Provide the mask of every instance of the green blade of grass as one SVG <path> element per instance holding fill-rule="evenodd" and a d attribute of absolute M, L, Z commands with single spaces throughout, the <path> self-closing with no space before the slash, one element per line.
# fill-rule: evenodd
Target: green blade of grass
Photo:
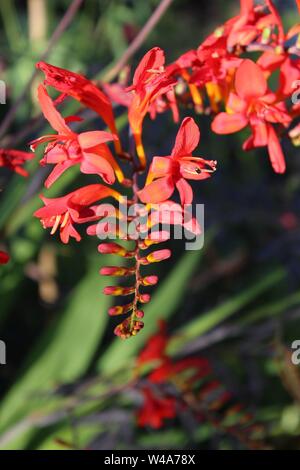
<path fill-rule="evenodd" d="M 176 335 L 170 344 L 169 351 L 172 354 L 177 352 L 180 347 L 189 341 L 198 337 L 206 333 L 214 327 L 237 312 L 262 294 L 278 284 L 286 277 L 286 272 L 280 268 L 279 269 L 264 277 L 258 282 L 248 288 L 228 301 L 214 308 L 208 312 L 199 315 L 195 320 L 190 322 L 178 331 L 177 337 Z"/>
<path fill-rule="evenodd" d="M 274 302 L 271 302 L 252 311 L 246 315 L 239 321 L 239 325 L 245 325 L 245 326 L 264 320 L 264 319 L 279 315 L 291 308 L 299 306 L 300 302 L 300 293 L 299 291 L 282 299 L 278 299 Z"/>
<path fill-rule="evenodd" d="M 64 312 L 54 325 L 45 333 L 34 348 L 24 367 L 24 371 L 2 402 L 0 413 L 0 425 L 2 430 L 29 413 L 36 407 L 35 399 L 31 399 L 33 394 L 49 388 L 56 383 L 71 381 L 75 379 L 85 372 L 88 367 L 106 327 L 108 317 L 106 311 L 109 306 L 110 298 L 103 296 L 101 300 L 101 289 L 105 285 L 105 280 L 99 276 L 98 269 L 100 264 L 105 263 L 105 257 L 95 257 L 90 261 L 88 273 L 71 295 Z"/>

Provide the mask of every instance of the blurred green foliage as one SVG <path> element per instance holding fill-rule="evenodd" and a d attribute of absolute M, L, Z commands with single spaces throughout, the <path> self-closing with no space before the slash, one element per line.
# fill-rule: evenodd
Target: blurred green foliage
<path fill-rule="evenodd" d="M 218 363 L 220 368 L 235 377 L 236 392 L 256 408 L 262 421 L 275 423 L 270 434 L 275 447 L 299 447 L 300 424 L 299 403 L 293 402 L 283 385 L 273 354 L 274 340 L 289 346 L 294 338 L 300 338 L 299 315 L 289 316 L 292 309 L 299 308 L 299 275 L 291 267 L 290 256 L 298 262 L 297 254 L 286 252 L 283 260 L 281 245 L 267 256 L 272 241 L 284 236 L 279 226 L 280 213 L 300 208 L 298 199 L 300 184 L 296 151 L 289 149 L 289 173 L 284 177 L 274 177 L 262 152 L 246 155 L 240 150 L 241 136 L 231 139 L 210 135 L 208 119 L 199 117 L 202 133 L 201 151 L 219 160 L 219 176 L 201 189 L 211 230 L 202 251 L 185 253 L 179 242 L 172 242 L 173 259 L 159 270 L 162 281 L 145 312 L 145 330 L 130 342 L 121 342 L 112 335 L 113 325 L 106 312 L 111 300 L 100 293 L 107 281 L 99 276 L 98 269 L 108 261 L 97 254 L 96 242 L 87 238 L 79 245 L 74 243 L 64 246 L 44 232 L 32 214 L 40 204 L 38 196 L 42 189 L 43 173 L 38 167 L 38 158 L 27 166 L 31 176 L 26 180 L 6 174 L 1 175 L 0 226 L 2 239 L 7 243 L 12 257 L 11 262 L 0 270 L 0 338 L 7 342 L 8 364 L 0 369 L 1 374 L 0 435 L 38 410 L 45 414 L 57 409 L 60 399 L 46 395 L 58 384 L 82 379 L 90 374 L 99 374 L 105 386 L 105 377 L 114 382 L 126 379 L 127 369 L 149 336 L 155 331 L 158 318 L 168 319 L 170 330 L 176 334 L 169 350 L 175 355 L 192 342 L 209 334 L 217 334 L 227 328 L 238 327 L 238 336 L 222 336 L 202 351 Z M 158 1 L 88 0 L 84 4 L 47 59 L 50 63 L 84 73 L 90 77 L 97 77 L 122 55 L 129 42 L 149 17 Z M 34 32 L 29 30 L 28 1 L 1 0 L 0 5 L 0 71 L 9 88 L 8 103 L 0 108 L 2 118 L 24 88 L 51 35 L 70 2 L 61 0 L 44 1 L 46 31 L 39 41 L 31 39 Z M 177 0 L 150 35 L 132 63 L 136 64 L 144 51 L 156 44 L 164 48 L 169 62 L 188 49 L 196 47 L 209 31 L 231 15 L 237 2 L 217 0 L 213 2 Z M 9 439 L 4 447 L 17 448 L 60 448 L 53 438 L 72 439 L 69 420 L 64 416 L 56 425 L 42 430 L 28 424 Z M 29 91 L 3 143 L 13 142 L 25 150 L 28 142 L 48 129 L 44 122 L 32 127 L 24 138 L 15 138 L 38 113 L 34 91 L 40 76 Z M 135 437 L 135 444 L 151 448 L 182 448 L 190 445 L 188 432 L 178 427 L 155 432 L 141 431 Z M 52 280 L 57 287 L 60 296 L 51 304 L 40 298 L 40 274 L 35 277 L 31 273 L 41 269 L 40 256 L 49 246 L 54 254 L 57 271 Z M 162 147 L 170 148 L 176 130 L 167 117 L 164 125 L 147 123 L 150 138 L 146 145 L 153 153 Z M 60 195 L 79 185 L 84 180 L 75 168 L 58 181 L 55 187 L 46 193 L 51 196 Z M 208 423 L 195 430 L 195 443 L 209 449 L 216 433 Z M 90 423 L 81 427 L 80 442 L 83 447 L 96 434 L 105 428 L 104 424 Z M 291 24 L 294 15 L 286 3 L 286 23 Z M 126 131 L 126 119 L 120 115 L 117 126 Z M 241 260 L 232 267 L 230 263 L 237 252 L 242 253 Z M 275 322 L 267 335 L 263 335 L 269 321 Z M 253 338 L 253 350 L 243 348 Z M 254 342 L 251 328 L 257 328 L 257 338 Z M 219 439 L 219 447 L 232 445 Z M 233 214 L 238 220 L 225 219 Z M 93 119 L 91 125 L 97 127 L 99 123 Z"/>

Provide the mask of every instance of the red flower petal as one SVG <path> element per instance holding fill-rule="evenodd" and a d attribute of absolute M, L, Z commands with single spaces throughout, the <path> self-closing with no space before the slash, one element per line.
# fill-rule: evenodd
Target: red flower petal
<path fill-rule="evenodd" d="M 165 352 L 169 339 L 167 335 L 166 328 L 166 323 L 162 319 L 159 323 L 159 331 L 154 335 L 150 337 L 144 348 L 139 355 L 137 360 L 137 364 L 140 365 L 145 364 L 152 361 L 161 359 L 161 360 L 165 358 Z"/>
<path fill-rule="evenodd" d="M 171 176 L 160 178 L 144 187 L 144 188 L 137 193 L 141 201 L 145 203 L 153 203 L 153 204 L 165 201 L 171 196 L 174 190 L 174 184 L 173 180 Z"/>
<path fill-rule="evenodd" d="M 230 93 L 226 104 L 226 109 L 231 111 L 235 113 L 244 113 L 247 107 L 247 106 L 244 100 L 240 98 L 237 94 L 233 93 Z"/>
<path fill-rule="evenodd" d="M 144 426 L 149 426 L 155 429 L 162 427 L 164 420 L 168 418 L 172 418 L 176 416 L 176 402 L 175 398 L 171 397 L 159 397 L 154 394 L 149 388 L 144 387 L 142 390 L 144 397 L 144 402 L 143 406 L 139 409 L 138 414 L 138 425 L 143 427 Z"/>
<path fill-rule="evenodd" d="M 199 142 L 200 138 L 200 131 L 194 120 L 190 117 L 186 117 L 183 121 L 177 134 L 176 140 L 173 149 L 172 154 L 173 158 L 177 158 L 186 155 L 190 155 L 197 146 Z"/>
<path fill-rule="evenodd" d="M 82 205 L 89 206 L 97 201 L 107 197 L 111 196 L 117 200 L 123 197 L 117 192 L 113 189 L 102 184 L 92 184 L 80 188 L 71 193 L 71 199 L 72 203 Z"/>
<path fill-rule="evenodd" d="M 245 59 L 237 70 L 235 78 L 235 87 L 237 92 L 240 97 L 247 101 L 252 99 L 261 97 L 265 95 L 267 91 L 267 82 L 261 69 L 258 65 L 249 59 Z"/>
<path fill-rule="evenodd" d="M 115 174 L 113 169 L 110 163 L 104 158 L 96 154 L 84 152 L 84 159 L 81 164 L 80 169 L 82 173 L 87 174 L 97 174 L 102 177 L 105 182 L 112 185 L 115 181 Z"/>
<path fill-rule="evenodd" d="M 165 60 L 164 54 L 163 50 L 158 47 L 154 47 L 146 53 L 140 62 L 135 72 L 133 79 L 133 85 L 134 87 L 138 86 L 140 81 L 146 81 L 148 74 L 153 74 L 153 70 L 158 69 L 164 66 Z"/>
<path fill-rule="evenodd" d="M 192 203 L 193 197 L 193 192 L 191 186 L 183 177 L 176 182 L 176 186 L 179 192 L 181 203 L 183 205 L 187 205 Z"/>
<path fill-rule="evenodd" d="M 56 164 L 55 168 L 52 171 L 46 180 L 44 184 L 46 188 L 50 188 L 53 183 L 69 168 L 75 164 L 76 164 L 76 160 L 75 162 L 71 160 L 66 160 L 66 161 Z"/>
<path fill-rule="evenodd" d="M 268 148 L 270 160 L 273 168 L 276 173 L 284 173 L 286 169 L 285 159 L 279 140 L 277 135 L 274 129 L 270 124 L 268 127 Z"/>
<path fill-rule="evenodd" d="M 216 116 L 212 123 L 211 127 L 214 132 L 218 134 L 229 134 L 237 132 L 247 126 L 248 122 L 248 118 L 242 113 L 230 114 L 222 112 Z"/>
<path fill-rule="evenodd" d="M 0 251 L 0 264 L 7 264 L 9 262 L 10 258 L 10 257 L 6 252 L 2 251 Z"/>
<path fill-rule="evenodd" d="M 161 177 L 165 176 L 169 173 L 170 173 L 172 169 L 173 163 L 171 159 L 167 157 L 154 157 L 152 161 L 151 166 L 150 173 L 151 173 L 156 177 Z"/>
<path fill-rule="evenodd" d="M 56 109 L 54 105 L 52 100 L 48 94 L 44 86 L 39 84 L 38 91 L 38 97 L 41 108 L 44 115 L 47 120 L 50 124 L 52 128 L 60 134 L 65 135 L 73 134 L 71 130 L 66 124 L 62 116 Z"/>
<path fill-rule="evenodd" d="M 72 97 L 99 114 L 106 124 L 108 125 L 112 132 L 117 134 L 111 102 L 106 95 L 90 81 L 82 75 L 49 64 L 44 62 L 39 62 L 35 66 L 44 72 L 45 76 L 45 85 L 54 87 L 57 90 L 67 95 Z"/>
<path fill-rule="evenodd" d="M 241 3 L 240 10 L 240 14 L 242 15 L 246 15 L 250 13 L 254 8 L 254 4 L 253 0 L 241 0 L 240 3 Z"/>
<path fill-rule="evenodd" d="M 104 143 L 110 141 L 118 139 L 117 138 L 117 137 L 112 135 L 111 133 L 103 131 L 87 131 L 89 132 L 84 132 L 78 135 L 78 139 L 80 146 L 84 149 L 88 149 Z"/>
<path fill-rule="evenodd" d="M 252 118 L 251 116 L 250 124 L 253 131 L 253 142 L 252 140 L 253 147 L 262 147 L 267 145 L 268 141 L 268 128 L 266 123 L 264 120 L 260 119 L 255 116 L 253 116 Z"/>

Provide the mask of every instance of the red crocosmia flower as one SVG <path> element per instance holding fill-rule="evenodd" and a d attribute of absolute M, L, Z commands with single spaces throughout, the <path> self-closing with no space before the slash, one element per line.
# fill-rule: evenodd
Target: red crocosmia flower
<path fill-rule="evenodd" d="M 192 189 L 185 179 L 200 180 L 208 178 L 216 169 L 216 161 L 207 161 L 202 158 L 193 156 L 192 153 L 199 143 L 200 137 L 200 132 L 198 127 L 192 118 L 185 118 L 182 123 L 177 135 L 174 147 L 170 156 L 166 157 L 154 157 L 150 167 L 145 187 L 138 193 L 140 200 L 145 203 L 157 203 L 167 201 L 173 193 L 176 187 L 179 192 L 182 205 L 191 204 L 193 197 Z"/>
<path fill-rule="evenodd" d="M 5 252 L 1 250 L 0 251 L 0 264 L 7 264 L 9 262 L 10 258 L 10 256 Z"/>
<path fill-rule="evenodd" d="M 263 71 L 268 78 L 274 71 L 279 70 L 279 87 L 276 93 L 277 100 L 281 101 L 291 97 L 292 94 L 295 90 L 295 85 L 300 78 L 300 59 L 292 59 L 289 55 L 287 51 L 282 51 L 281 53 L 271 52 L 267 51 L 258 59 L 257 63 Z"/>
<path fill-rule="evenodd" d="M 229 71 L 238 67 L 242 61 L 240 58 L 230 55 L 226 48 L 226 42 L 222 36 L 218 41 L 218 43 L 212 46 L 206 46 L 202 43 L 197 50 L 197 55 L 200 67 L 198 72 L 193 75 L 191 81 L 202 85 L 208 82 L 219 83 L 223 83 Z M 197 66 L 193 69 L 197 71 Z"/>
<path fill-rule="evenodd" d="M 39 209 L 33 214 L 40 219 L 44 228 L 52 228 L 51 234 L 54 234 L 60 228 L 60 238 L 63 243 L 68 243 L 70 237 L 76 238 L 76 241 L 80 241 L 81 237 L 74 227 L 73 223 L 83 223 L 96 220 L 100 217 L 97 214 L 96 207 L 90 206 L 96 202 L 110 196 L 118 200 L 123 197 L 118 192 L 110 188 L 100 184 L 93 184 L 78 189 L 62 197 L 50 199 L 40 196 L 45 205 L 45 207 Z"/>
<path fill-rule="evenodd" d="M 195 106 L 195 111 L 203 112 L 203 99 L 200 92 L 197 87 L 196 84 L 191 82 L 191 73 L 188 71 L 190 70 L 194 71 L 195 67 L 200 65 L 199 60 L 197 56 L 197 52 L 194 50 L 190 50 L 181 56 L 172 64 L 166 67 L 166 71 L 168 75 L 178 78 L 179 77 L 184 80 L 187 84 L 193 102 Z M 175 99 L 170 96 L 169 101 L 169 105 L 172 111 L 173 115 L 174 123 L 179 121 L 177 106 Z M 180 84 L 180 81 L 177 82 Z"/>
<path fill-rule="evenodd" d="M 231 91 L 234 72 L 241 62 L 243 60 L 234 56 L 228 52 L 225 37 L 220 37 L 213 45 L 205 42 L 198 47 L 197 54 L 197 61 L 193 67 L 193 72 L 190 80 L 190 84 L 194 84 L 201 88 L 205 88 L 210 102 L 211 108 L 214 112 L 218 112 L 221 102 L 226 100 L 230 91 Z"/>
<path fill-rule="evenodd" d="M 142 391 L 144 398 L 144 402 L 143 406 L 139 409 L 138 414 L 138 425 L 142 427 L 149 426 L 155 429 L 158 429 L 162 427 L 165 419 L 170 419 L 176 417 L 176 402 L 175 398 L 171 397 L 159 397 L 154 394 L 149 388 L 144 387 Z"/>
<path fill-rule="evenodd" d="M 254 0 L 240 0 L 240 13 L 219 27 L 210 35 L 206 39 L 203 43 L 203 45 L 212 47 L 218 43 L 220 38 L 225 38 L 226 42 L 226 47 L 230 50 L 234 49 L 237 46 L 246 46 L 256 38 L 259 33 L 255 26 L 257 19 L 264 15 L 263 14 L 258 7 L 254 8 Z"/>
<path fill-rule="evenodd" d="M 204 358 L 188 358 L 180 360 L 176 362 L 172 362 L 169 358 L 166 358 L 164 362 L 150 373 L 148 377 L 148 380 L 153 383 L 162 383 L 172 379 L 174 377 L 178 379 L 180 373 L 185 372 L 184 380 L 186 386 L 191 385 L 191 386 L 198 380 L 209 375 L 212 371 L 208 360 Z"/>
<path fill-rule="evenodd" d="M 24 163 L 30 160 L 34 157 L 33 153 L 16 150 L 10 149 L 0 149 L 0 167 L 5 167 L 25 177 L 28 176 L 28 172 L 23 168 Z"/>
<path fill-rule="evenodd" d="M 64 95 L 70 96 L 84 105 L 93 110 L 99 115 L 108 126 L 113 134 L 118 135 L 117 129 L 115 123 L 112 106 L 110 101 L 106 95 L 94 84 L 82 75 L 57 67 L 44 62 L 37 62 L 36 67 L 44 72 L 45 76 L 44 85 L 53 87 Z M 121 152 L 121 146 L 118 138 L 115 142 L 116 150 L 117 152 Z"/>
<path fill-rule="evenodd" d="M 196 358 L 192 357 L 174 361 L 169 357 L 166 350 L 169 342 L 169 338 L 166 331 L 166 325 L 165 321 L 159 321 L 159 329 L 157 333 L 150 337 L 146 345 L 139 355 L 137 361 L 137 365 L 139 366 L 156 361 L 155 366 L 148 376 L 148 380 L 153 383 L 163 383 L 175 376 L 178 377 L 178 373 L 190 371 L 185 380 L 192 384 L 198 379 L 208 375 L 211 373 L 211 369 L 209 361 L 204 358 Z"/>
<path fill-rule="evenodd" d="M 162 319 L 159 323 L 159 331 L 155 335 L 151 336 L 146 345 L 139 355 L 137 361 L 137 365 L 140 366 L 156 360 L 161 360 L 166 358 L 165 350 L 168 343 L 169 339 L 166 332 L 166 323 Z"/>
<path fill-rule="evenodd" d="M 295 86 L 297 87 L 299 82 L 300 76 L 300 59 L 291 59 L 290 57 L 286 57 L 280 67 L 279 85 L 279 89 L 277 95 L 278 100 L 283 100 L 290 97 L 295 90 Z"/>
<path fill-rule="evenodd" d="M 252 131 L 252 135 L 244 144 L 243 149 L 248 150 L 257 147 L 268 146 L 269 155 L 274 171 L 278 173 L 284 173 L 286 168 L 284 157 L 277 134 L 272 125 L 277 123 L 285 126 L 289 124 L 291 119 L 286 110 L 284 103 L 276 102 L 276 96 L 272 93 L 268 91 L 267 82 L 262 71 L 259 66 L 250 60 L 246 59 L 237 70 L 235 78 L 235 87 L 236 93 L 231 93 L 227 103 L 227 113 L 223 112 L 216 116 L 212 124 L 212 130 L 218 134 L 227 134 L 234 133 L 250 125 Z"/>
<path fill-rule="evenodd" d="M 133 97 L 128 110 L 128 117 L 131 129 L 135 139 L 137 151 L 142 168 L 146 167 L 146 159 L 141 139 L 142 129 L 142 124 L 151 104 L 160 97 L 168 92 L 176 84 L 176 80 L 168 75 L 164 70 L 165 58 L 164 53 L 160 48 L 156 47 L 146 53 L 142 59 L 135 72 L 133 79 L 133 83 L 131 87 L 127 88 L 127 91 L 132 91 Z"/>
<path fill-rule="evenodd" d="M 66 121 L 56 109 L 52 100 L 48 94 L 44 86 L 40 85 L 38 89 L 38 98 L 44 115 L 57 134 L 47 135 L 35 140 L 30 144 L 32 149 L 45 142 L 50 142 L 46 148 L 44 157 L 41 161 L 42 165 L 54 163 L 55 167 L 45 182 L 45 187 L 50 187 L 57 179 L 64 172 L 73 165 L 80 164 L 80 169 L 82 173 L 89 174 L 97 174 L 103 178 L 106 183 L 113 184 L 115 180 L 115 172 L 120 182 L 124 179 L 123 174 L 110 151 L 105 142 L 111 141 L 116 137 L 109 132 L 101 131 L 92 131 L 76 134 L 66 123 Z"/>
<path fill-rule="evenodd" d="M 225 33 L 227 36 L 227 45 L 229 49 L 233 49 L 236 46 L 246 46 L 255 41 L 265 44 L 273 41 L 276 46 L 278 42 L 283 44 L 284 38 L 284 31 L 280 16 L 278 12 L 274 6 L 272 1 L 266 0 L 266 4 L 269 10 L 270 11 L 266 13 L 263 6 L 254 6 L 254 0 L 241 0 L 240 14 L 236 17 L 228 21 L 225 25 Z M 273 32 L 276 27 L 278 32 L 278 38 Z"/>

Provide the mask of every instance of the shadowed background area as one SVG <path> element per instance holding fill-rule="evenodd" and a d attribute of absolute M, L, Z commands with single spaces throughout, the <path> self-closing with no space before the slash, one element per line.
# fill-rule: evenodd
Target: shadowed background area
<path fill-rule="evenodd" d="M 190 410 L 184 410 L 178 419 L 157 430 L 137 427 L 135 411 L 141 399 L 134 387 L 119 396 L 118 390 L 128 379 L 126 372 L 150 335 L 156 331 L 158 319 L 166 319 L 169 333 L 180 338 L 180 332 L 185 331 L 187 341 L 175 353 L 182 357 L 196 355 L 207 358 L 213 367 L 216 379 L 253 413 L 264 430 L 264 437 L 270 447 L 300 449 L 300 373 L 287 358 L 294 340 L 300 339 L 300 218 L 300 161 L 298 149 L 283 141 L 288 167 L 286 174 L 278 176 L 272 172 L 265 149 L 245 153 L 241 148 L 245 136 L 244 132 L 230 136 L 217 136 L 210 131 L 211 118 L 197 115 L 195 119 L 201 130 L 201 142 L 197 154 L 218 161 L 218 170 L 213 178 L 195 187 L 195 202 L 205 204 L 205 246 L 200 252 L 186 252 L 183 241 L 170 241 L 172 259 L 159 266 L 160 285 L 153 294 L 153 301 L 145 310 L 145 329 L 135 338 L 123 343 L 112 334 L 115 321 L 106 315 L 112 300 L 101 293 L 108 280 L 99 276 L 101 266 L 114 263 L 97 253 L 97 240 L 87 236 L 79 243 L 60 244 L 56 234 L 52 237 L 31 214 L 42 205 L 38 196 L 42 192 L 46 171 L 37 164 L 42 151 L 27 166 L 30 175 L 26 179 L 0 168 L 0 249 L 7 248 L 11 256 L 10 264 L 0 267 L 0 338 L 7 346 L 7 364 L 0 367 L 0 448 L 31 449 L 86 447 L 102 449 L 123 448 L 193 448 L 214 449 L 245 448 L 245 443 L 212 425 L 207 418 L 196 424 Z M 28 142 L 50 131 L 38 109 L 36 89 L 43 77 L 35 72 L 35 64 L 47 53 L 46 62 L 101 80 L 122 55 L 159 4 L 157 0 L 88 0 L 78 3 L 78 8 L 53 38 L 53 33 L 72 2 L 60 0 L 1 0 L 0 5 L 0 77 L 8 87 L 6 105 L 0 105 L 0 130 L 12 109 L 11 121 L 1 136 L 1 147 L 12 147 L 28 151 Z M 157 45 L 165 50 L 167 64 L 189 49 L 194 48 L 215 28 L 238 11 L 238 1 L 174 0 L 129 62 L 133 69 L 147 50 Z M 147 118 L 144 127 L 144 143 L 148 155 L 169 155 L 177 130 L 168 112 L 153 121 Z M 81 185 L 98 182 L 95 176 L 82 175 L 74 167 L 48 194 L 55 196 L 67 193 Z M 287 28 L 295 23 L 296 9 L 294 1 L 276 1 Z M 90 408 L 80 413 L 70 404 L 81 397 L 82 387 L 89 392 L 92 402 L 85 405 Z M 128 127 L 120 110 L 116 111 L 123 141 L 128 142 Z M 97 129 L 100 121 L 88 113 L 83 113 L 90 129 Z M 35 424 L 36 411 L 44 418 Z M 185 109 L 184 115 L 191 115 L 194 110 Z"/>

